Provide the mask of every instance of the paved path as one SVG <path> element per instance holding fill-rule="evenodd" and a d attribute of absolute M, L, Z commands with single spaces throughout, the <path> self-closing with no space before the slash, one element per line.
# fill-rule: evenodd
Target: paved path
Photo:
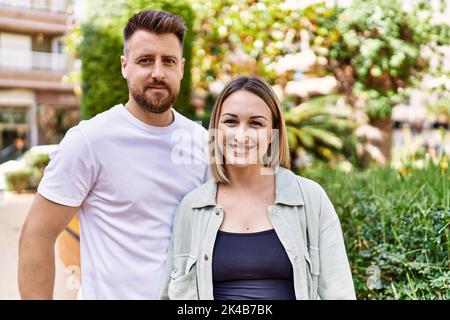
<path fill-rule="evenodd" d="M 18 253 L 18 242 L 22 226 L 34 196 L 34 194 L 24 194 L 2 193 L 0 192 L 0 300 L 9 299 L 20 299 L 17 281 Z M 77 291 L 68 289 L 67 285 L 68 281 L 65 268 L 57 257 L 56 266 L 56 271 L 54 297 L 56 299 L 74 299 Z"/>

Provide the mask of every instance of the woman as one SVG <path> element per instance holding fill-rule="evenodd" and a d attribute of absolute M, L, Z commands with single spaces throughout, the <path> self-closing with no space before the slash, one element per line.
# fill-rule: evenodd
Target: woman
<path fill-rule="evenodd" d="M 279 101 L 269 85 L 257 77 L 240 77 L 228 84 L 218 98 L 212 112 L 210 126 L 211 148 L 211 171 L 214 178 L 190 193 L 183 199 L 176 212 L 171 246 L 169 250 L 167 276 L 161 292 L 161 298 L 181 299 L 355 299 L 355 293 L 339 220 L 331 203 L 323 189 L 316 182 L 297 176 L 291 172 L 287 134 Z"/>

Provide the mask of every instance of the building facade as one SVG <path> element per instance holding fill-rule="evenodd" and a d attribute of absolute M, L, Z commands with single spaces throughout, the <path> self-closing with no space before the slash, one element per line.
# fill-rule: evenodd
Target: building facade
<path fill-rule="evenodd" d="M 58 143 L 65 131 L 79 121 L 79 98 L 74 92 L 74 85 L 65 80 L 69 72 L 74 69 L 74 61 L 64 51 L 64 37 L 70 30 L 75 18 L 75 12 L 76 0 L 0 0 L 0 155 L 6 156 L 8 147 L 28 147 L 39 144 L 49 144 Z"/>

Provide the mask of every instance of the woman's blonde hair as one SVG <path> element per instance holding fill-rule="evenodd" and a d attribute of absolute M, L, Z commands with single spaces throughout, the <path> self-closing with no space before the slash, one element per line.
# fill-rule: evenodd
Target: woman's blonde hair
<path fill-rule="evenodd" d="M 285 122 L 282 113 L 281 104 L 273 90 L 267 82 L 255 76 L 241 76 L 228 83 L 217 98 L 213 109 L 211 115 L 209 128 L 210 138 L 209 144 L 210 148 L 211 172 L 217 182 L 227 184 L 229 183 L 229 176 L 224 165 L 223 156 L 218 140 L 216 136 L 223 103 L 230 95 L 238 91 L 247 91 L 256 95 L 264 101 L 271 111 L 272 117 L 273 129 L 277 129 L 278 134 L 272 139 L 265 156 L 269 167 L 281 166 L 290 169 L 290 155 Z"/>

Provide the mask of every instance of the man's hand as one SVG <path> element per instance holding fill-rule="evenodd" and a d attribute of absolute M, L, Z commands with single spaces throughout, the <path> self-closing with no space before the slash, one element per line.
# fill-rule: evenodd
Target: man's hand
<path fill-rule="evenodd" d="M 48 200 L 37 192 L 28 214 L 21 233 L 19 245 L 19 270 L 18 274 L 19 288 L 22 299 L 52 299 L 53 295 L 55 272 L 55 259 L 54 250 L 56 240 L 58 236 L 68 224 L 76 213 L 78 208 L 58 204 Z"/>

